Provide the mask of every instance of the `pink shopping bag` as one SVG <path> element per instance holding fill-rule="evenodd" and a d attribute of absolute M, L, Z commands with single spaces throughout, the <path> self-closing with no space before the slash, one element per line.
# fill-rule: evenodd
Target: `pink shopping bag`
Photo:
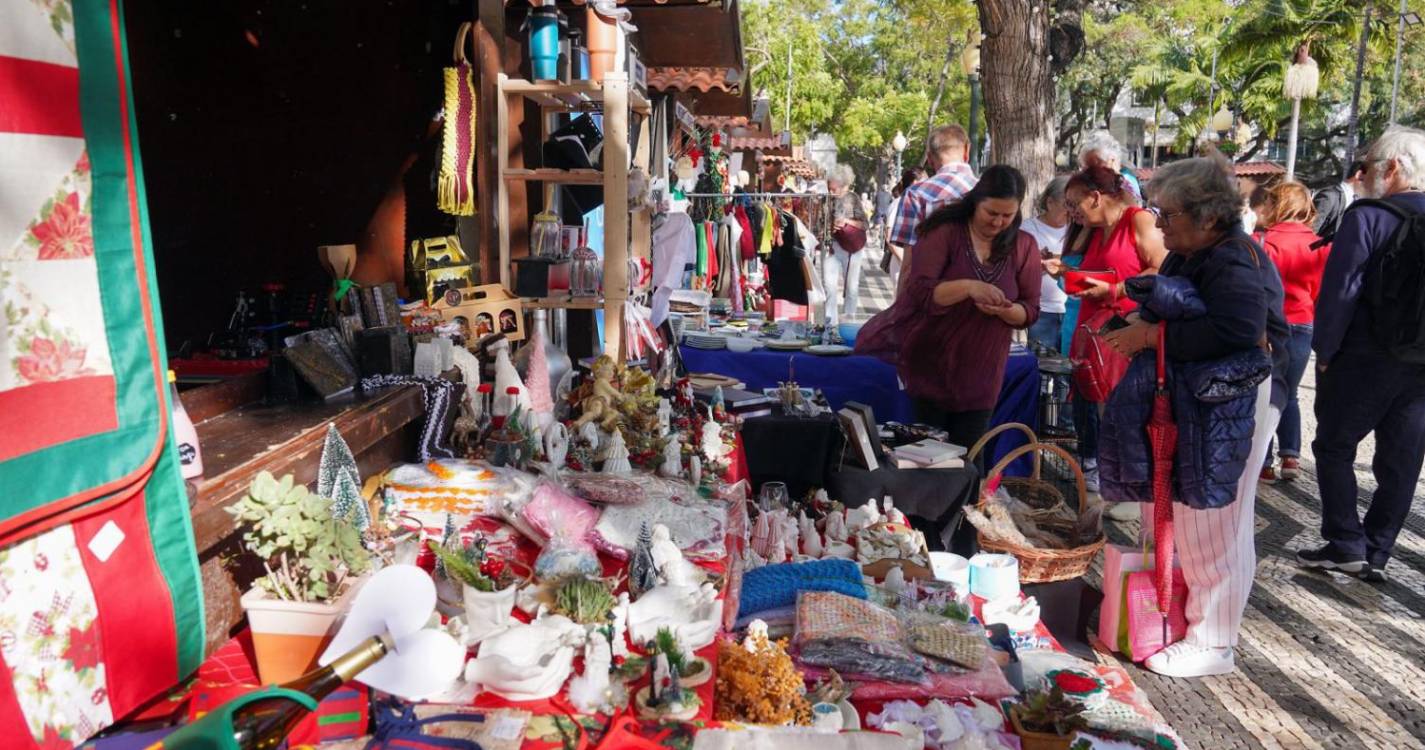
<path fill-rule="evenodd" d="M 1150 561 L 1149 569 L 1127 574 L 1124 586 L 1124 600 L 1118 642 L 1119 650 L 1132 661 L 1141 663 L 1167 646 L 1184 638 L 1186 633 L 1185 607 L 1187 595 L 1187 587 L 1181 569 L 1174 568 L 1173 573 L 1171 605 L 1166 616 L 1160 605 Z M 1163 625 L 1165 615 L 1167 620 L 1166 630 Z"/>

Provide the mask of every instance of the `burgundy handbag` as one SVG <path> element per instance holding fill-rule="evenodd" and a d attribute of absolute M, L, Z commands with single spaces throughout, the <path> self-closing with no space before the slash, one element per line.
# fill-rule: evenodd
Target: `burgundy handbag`
<path fill-rule="evenodd" d="M 867 243 L 867 235 L 864 229 L 847 223 L 833 233 L 833 239 L 842 250 L 853 254 L 863 249 Z"/>

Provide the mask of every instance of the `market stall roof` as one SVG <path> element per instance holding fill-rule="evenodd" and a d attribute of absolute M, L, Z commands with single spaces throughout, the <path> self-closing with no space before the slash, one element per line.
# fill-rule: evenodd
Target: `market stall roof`
<path fill-rule="evenodd" d="M 729 138 L 728 149 L 732 151 L 751 151 L 760 150 L 765 152 L 786 151 L 791 147 L 791 136 L 789 131 L 783 131 L 777 134 L 769 136 L 758 136 L 742 137 L 734 136 Z"/>
<path fill-rule="evenodd" d="M 1280 164 L 1270 161 L 1251 161 L 1233 164 L 1234 174 L 1238 177 L 1246 177 L 1255 178 L 1279 176 L 1285 174 L 1285 168 Z M 1146 180 L 1151 178 L 1154 169 L 1141 169 L 1136 171 L 1140 179 Z"/>

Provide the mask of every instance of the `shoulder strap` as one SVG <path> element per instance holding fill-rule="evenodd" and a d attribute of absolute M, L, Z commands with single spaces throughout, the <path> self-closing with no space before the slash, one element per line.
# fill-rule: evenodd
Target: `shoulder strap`
<path fill-rule="evenodd" d="M 1386 211 L 1403 221 L 1419 213 L 1413 209 L 1388 199 L 1382 199 L 1360 198 L 1347 207 L 1346 212 L 1365 207 L 1375 207 Z"/>

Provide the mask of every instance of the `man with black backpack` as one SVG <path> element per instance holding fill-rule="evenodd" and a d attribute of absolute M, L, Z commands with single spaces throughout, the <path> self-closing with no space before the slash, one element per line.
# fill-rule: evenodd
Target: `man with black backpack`
<path fill-rule="evenodd" d="M 1384 568 L 1411 507 L 1425 454 L 1425 191 L 1425 131 L 1393 127 L 1372 144 L 1365 159 L 1364 193 L 1368 199 L 1355 202 L 1344 216 L 1324 272 L 1317 305 L 1313 343 L 1318 371 L 1316 403 L 1317 431 L 1313 445 L 1322 500 L 1322 534 L 1326 545 L 1296 553 L 1302 566 L 1353 573 L 1369 581 L 1385 582 Z M 1358 512 L 1354 463 L 1360 442 L 1374 431 L 1376 444 L 1372 468 L 1378 486 L 1363 520 Z"/>

